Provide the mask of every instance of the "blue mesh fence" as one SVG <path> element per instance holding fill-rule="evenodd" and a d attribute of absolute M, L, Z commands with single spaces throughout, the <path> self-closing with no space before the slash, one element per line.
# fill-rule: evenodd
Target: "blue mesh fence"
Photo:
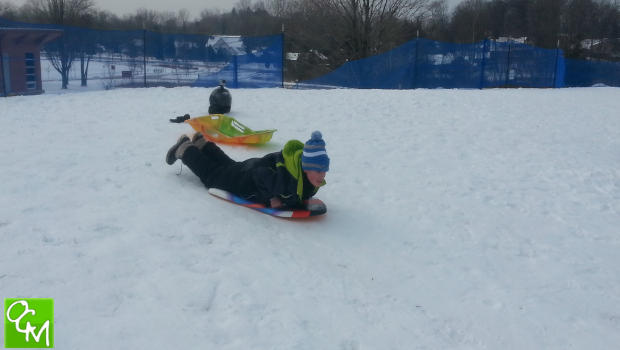
<path fill-rule="evenodd" d="M 488 84 L 482 87 L 495 87 L 500 86 L 544 88 L 549 87 L 563 87 L 564 58 L 562 50 L 556 49 L 546 49 L 538 48 L 528 45 L 517 43 L 497 43 L 495 51 L 491 51 L 494 60 L 498 62 L 494 69 L 486 69 L 484 74 L 495 74 L 501 79 L 493 81 L 487 78 Z"/>
<path fill-rule="evenodd" d="M 415 39 L 385 53 L 360 60 L 348 62 L 332 72 L 318 78 L 301 82 L 299 87 L 341 87 L 393 89 L 428 88 L 461 88 L 520 87 L 563 87 L 564 74 L 563 51 L 536 48 L 528 45 L 511 42 L 498 42 L 487 40 L 473 44 L 453 44 L 423 39 Z"/>
<path fill-rule="evenodd" d="M 569 87 L 585 87 L 599 84 L 620 87 L 620 62 L 607 62 L 566 59 L 565 85 Z"/>
<path fill-rule="evenodd" d="M 423 39 L 417 39 L 416 67 L 415 87 L 420 88 L 476 88 L 480 86 L 482 72 L 481 68 L 484 63 L 483 43 L 478 43 L 471 45 L 445 43 Z"/>
<path fill-rule="evenodd" d="M 226 80 L 229 87 L 238 88 L 281 87 L 283 83 L 283 63 L 282 59 L 283 45 L 283 35 L 272 35 L 274 36 L 256 37 L 245 37 L 241 38 L 242 46 L 245 54 L 241 55 L 232 56 L 231 59 L 223 68 L 216 72 L 206 73 L 200 73 L 193 86 L 210 86 L 217 85 L 220 80 Z"/>
<path fill-rule="evenodd" d="M 142 30 L 130 31 L 95 30 L 82 28 L 12 22 L 0 18 L 0 28 L 61 29 L 64 34 L 58 39 L 45 45 L 41 55 L 41 78 L 48 86 L 61 84 L 60 74 L 55 67 L 71 64 L 66 70 L 70 85 L 80 85 L 82 66 L 88 67 L 87 84 L 106 88 L 140 86 L 215 86 L 224 78 L 232 88 L 280 87 L 283 83 L 283 36 L 243 37 L 172 34 L 165 34 Z M 301 82 L 299 87 L 337 87 L 390 89 L 443 88 L 542 87 L 591 86 L 597 84 L 620 86 L 620 63 L 584 61 L 564 58 L 561 50 L 542 49 L 514 42 L 497 42 L 487 40 L 472 44 L 452 44 L 417 38 L 383 54 L 345 63 L 337 69 L 321 77 Z M 3 53 L 4 63 L 15 59 L 23 61 L 24 57 L 11 57 Z"/>
<path fill-rule="evenodd" d="M 231 87 L 275 87 L 282 86 L 283 80 L 282 60 L 283 54 L 282 35 L 255 37 L 195 35 L 185 34 L 166 34 L 142 30 L 132 31 L 98 30 L 64 26 L 23 23 L 8 21 L 0 18 L 0 28 L 60 29 L 64 32 L 60 38 L 45 45 L 41 53 L 41 74 L 43 82 L 56 81 L 61 82 L 61 74 L 53 67 L 60 65 L 64 61 L 71 64 L 68 74 L 71 85 L 80 84 L 82 62 L 88 63 L 88 84 L 101 84 L 104 88 L 140 86 L 217 86 L 220 79 L 226 79 Z M 10 59 L 24 59 L 18 56 Z"/>

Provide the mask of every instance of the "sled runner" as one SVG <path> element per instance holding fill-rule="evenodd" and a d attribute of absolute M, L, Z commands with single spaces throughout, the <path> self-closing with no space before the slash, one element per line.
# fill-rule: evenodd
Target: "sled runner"
<path fill-rule="evenodd" d="M 189 124 L 197 131 L 202 133 L 209 141 L 216 142 L 234 144 L 263 144 L 269 141 L 276 129 L 255 131 L 244 125 L 232 117 L 221 114 L 211 114 L 206 116 L 198 117 L 184 121 Z"/>
<path fill-rule="evenodd" d="M 273 208 L 269 208 L 263 205 L 246 200 L 221 189 L 209 188 L 208 192 L 212 195 L 230 202 L 259 211 L 266 214 L 283 218 L 304 218 L 326 214 L 326 206 L 321 200 L 313 198 L 305 202 L 305 208 L 301 209 Z"/>

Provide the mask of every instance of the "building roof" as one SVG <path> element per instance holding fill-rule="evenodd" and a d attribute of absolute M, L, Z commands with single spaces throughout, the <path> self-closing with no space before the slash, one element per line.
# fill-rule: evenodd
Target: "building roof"
<path fill-rule="evenodd" d="M 22 27 L 6 27 L 0 26 L 0 31 L 16 31 L 14 30 L 21 31 L 50 31 L 54 32 L 54 31 L 58 32 L 62 32 L 65 30 L 60 29 L 42 28 Z"/>
<path fill-rule="evenodd" d="M 42 45 L 59 37 L 63 34 L 63 30 L 58 29 L 38 28 L 8 27 L 0 27 L 0 40 L 3 41 L 4 45 L 8 44 L 17 46 L 24 43 L 31 44 Z"/>

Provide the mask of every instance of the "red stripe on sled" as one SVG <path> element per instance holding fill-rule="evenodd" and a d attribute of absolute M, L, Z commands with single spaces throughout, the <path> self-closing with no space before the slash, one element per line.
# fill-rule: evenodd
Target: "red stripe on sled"
<path fill-rule="evenodd" d="M 290 217 L 296 218 L 309 217 L 310 215 L 310 211 L 306 210 L 299 210 L 297 211 L 293 211 L 292 216 Z"/>

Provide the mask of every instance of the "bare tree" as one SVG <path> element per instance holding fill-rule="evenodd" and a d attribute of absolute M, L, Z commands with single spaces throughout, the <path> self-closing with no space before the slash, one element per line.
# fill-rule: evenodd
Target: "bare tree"
<path fill-rule="evenodd" d="M 581 41 L 585 39 L 591 39 L 595 38 L 594 34 L 598 16 L 597 9 L 597 5 L 591 0 L 569 0 L 566 5 L 563 18 L 562 40 L 566 42 L 561 43 L 567 52 L 568 56 L 579 57 L 581 49 Z"/>
<path fill-rule="evenodd" d="M 429 16 L 424 22 L 424 30 L 429 39 L 440 40 L 447 40 L 447 31 L 449 23 L 448 8 L 446 0 L 435 0 L 428 6 L 429 12 Z"/>
<path fill-rule="evenodd" d="M 506 11 L 504 15 L 504 35 L 515 37 L 522 37 L 527 35 L 527 26 L 528 0 L 507 0 L 506 5 Z"/>
<path fill-rule="evenodd" d="M 189 22 L 190 15 L 189 11 L 186 9 L 182 9 L 177 12 L 177 24 L 179 28 L 182 32 L 186 32 L 190 21 Z"/>
<path fill-rule="evenodd" d="M 453 40 L 464 43 L 473 43 L 485 38 L 487 30 L 486 13 L 485 15 L 487 4 L 482 0 L 466 0 L 458 5 L 454 12 L 451 24 L 451 29 Z"/>
<path fill-rule="evenodd" d="M 235 4 L 234 8 L 237 10 L 247 10 L 251 9 L 252 4 L 252 0 L 240 0 Z"/>
<path fill-rule="evenodd" d="M 528 22 L 529 36 L 535 45 L 546 48 L 555 48 L 561 28 L 561 15 L 564 10 L 566 0 L 531 0 L 529 4 L 530 8 L 528 12 Z"/>
<path fill-rule="evenodd" d="M 64 26 L 71 25 L 84 25 L 87 21 L 87 16 L 94 7 L 93 0 L 29 0 L 25 6 L 26 11 L 37 21 Z M 90 57 L 86 58 L 86 50 L 79 45 L 77 28 L 65 28 L 65 34 L 58 39 L 47 46 L 47 54 L 53 67 L 61 74 L 62 82 L 62 88 L 66 90 L 69 80 L 69 72 L 73 63 L 76 58 L 81 57 L 81 62 L 82 84 L 85 84 L 88 68 L 88 62 Z"/>
<path fill-rule="evenodd" d="M 31 14 L 37 19 L 48 23 L 62 25 L 78 25 L 85 14 L 89 13 L 94 8 L 94 4 L 93 0 L 28 0 L 25 6 L 29 9 Z"/>
<path fill-rule="evenodd" d="M 299 0 L 268 0 L 265 6 L 266 10 L 272 15 L 276 17 L 281 18 L 291 17 L 300 7 Z"/>
<path fill-rule="evenodd" d="M 426 13 L 429 0 L 309 0 L 317 7 L 332 14 L 337 19 L 338 31 L 343 34 L 344 43 L 344 49 L 348 59 L 359 59 L 376 53 L 384 49 L 384 45 L 399 29 L 400 20 L 419 21 Z"/>
<path fill-rule="evenodd" d="M 11 20 L 15 19 L 17 16 L 17 8 L 10 2 L 8 2 L 0 1 L 0 17 L 2 17 Z"/>
<path fill-rule="evenodd" d="M 156 11 L 143 8 L 137 9 L 135 15 L 129 17 L 129 21 L 131 22 L 133 27 L 143 29 L 157 31 L 161 29 L 162 15 Z"/>

